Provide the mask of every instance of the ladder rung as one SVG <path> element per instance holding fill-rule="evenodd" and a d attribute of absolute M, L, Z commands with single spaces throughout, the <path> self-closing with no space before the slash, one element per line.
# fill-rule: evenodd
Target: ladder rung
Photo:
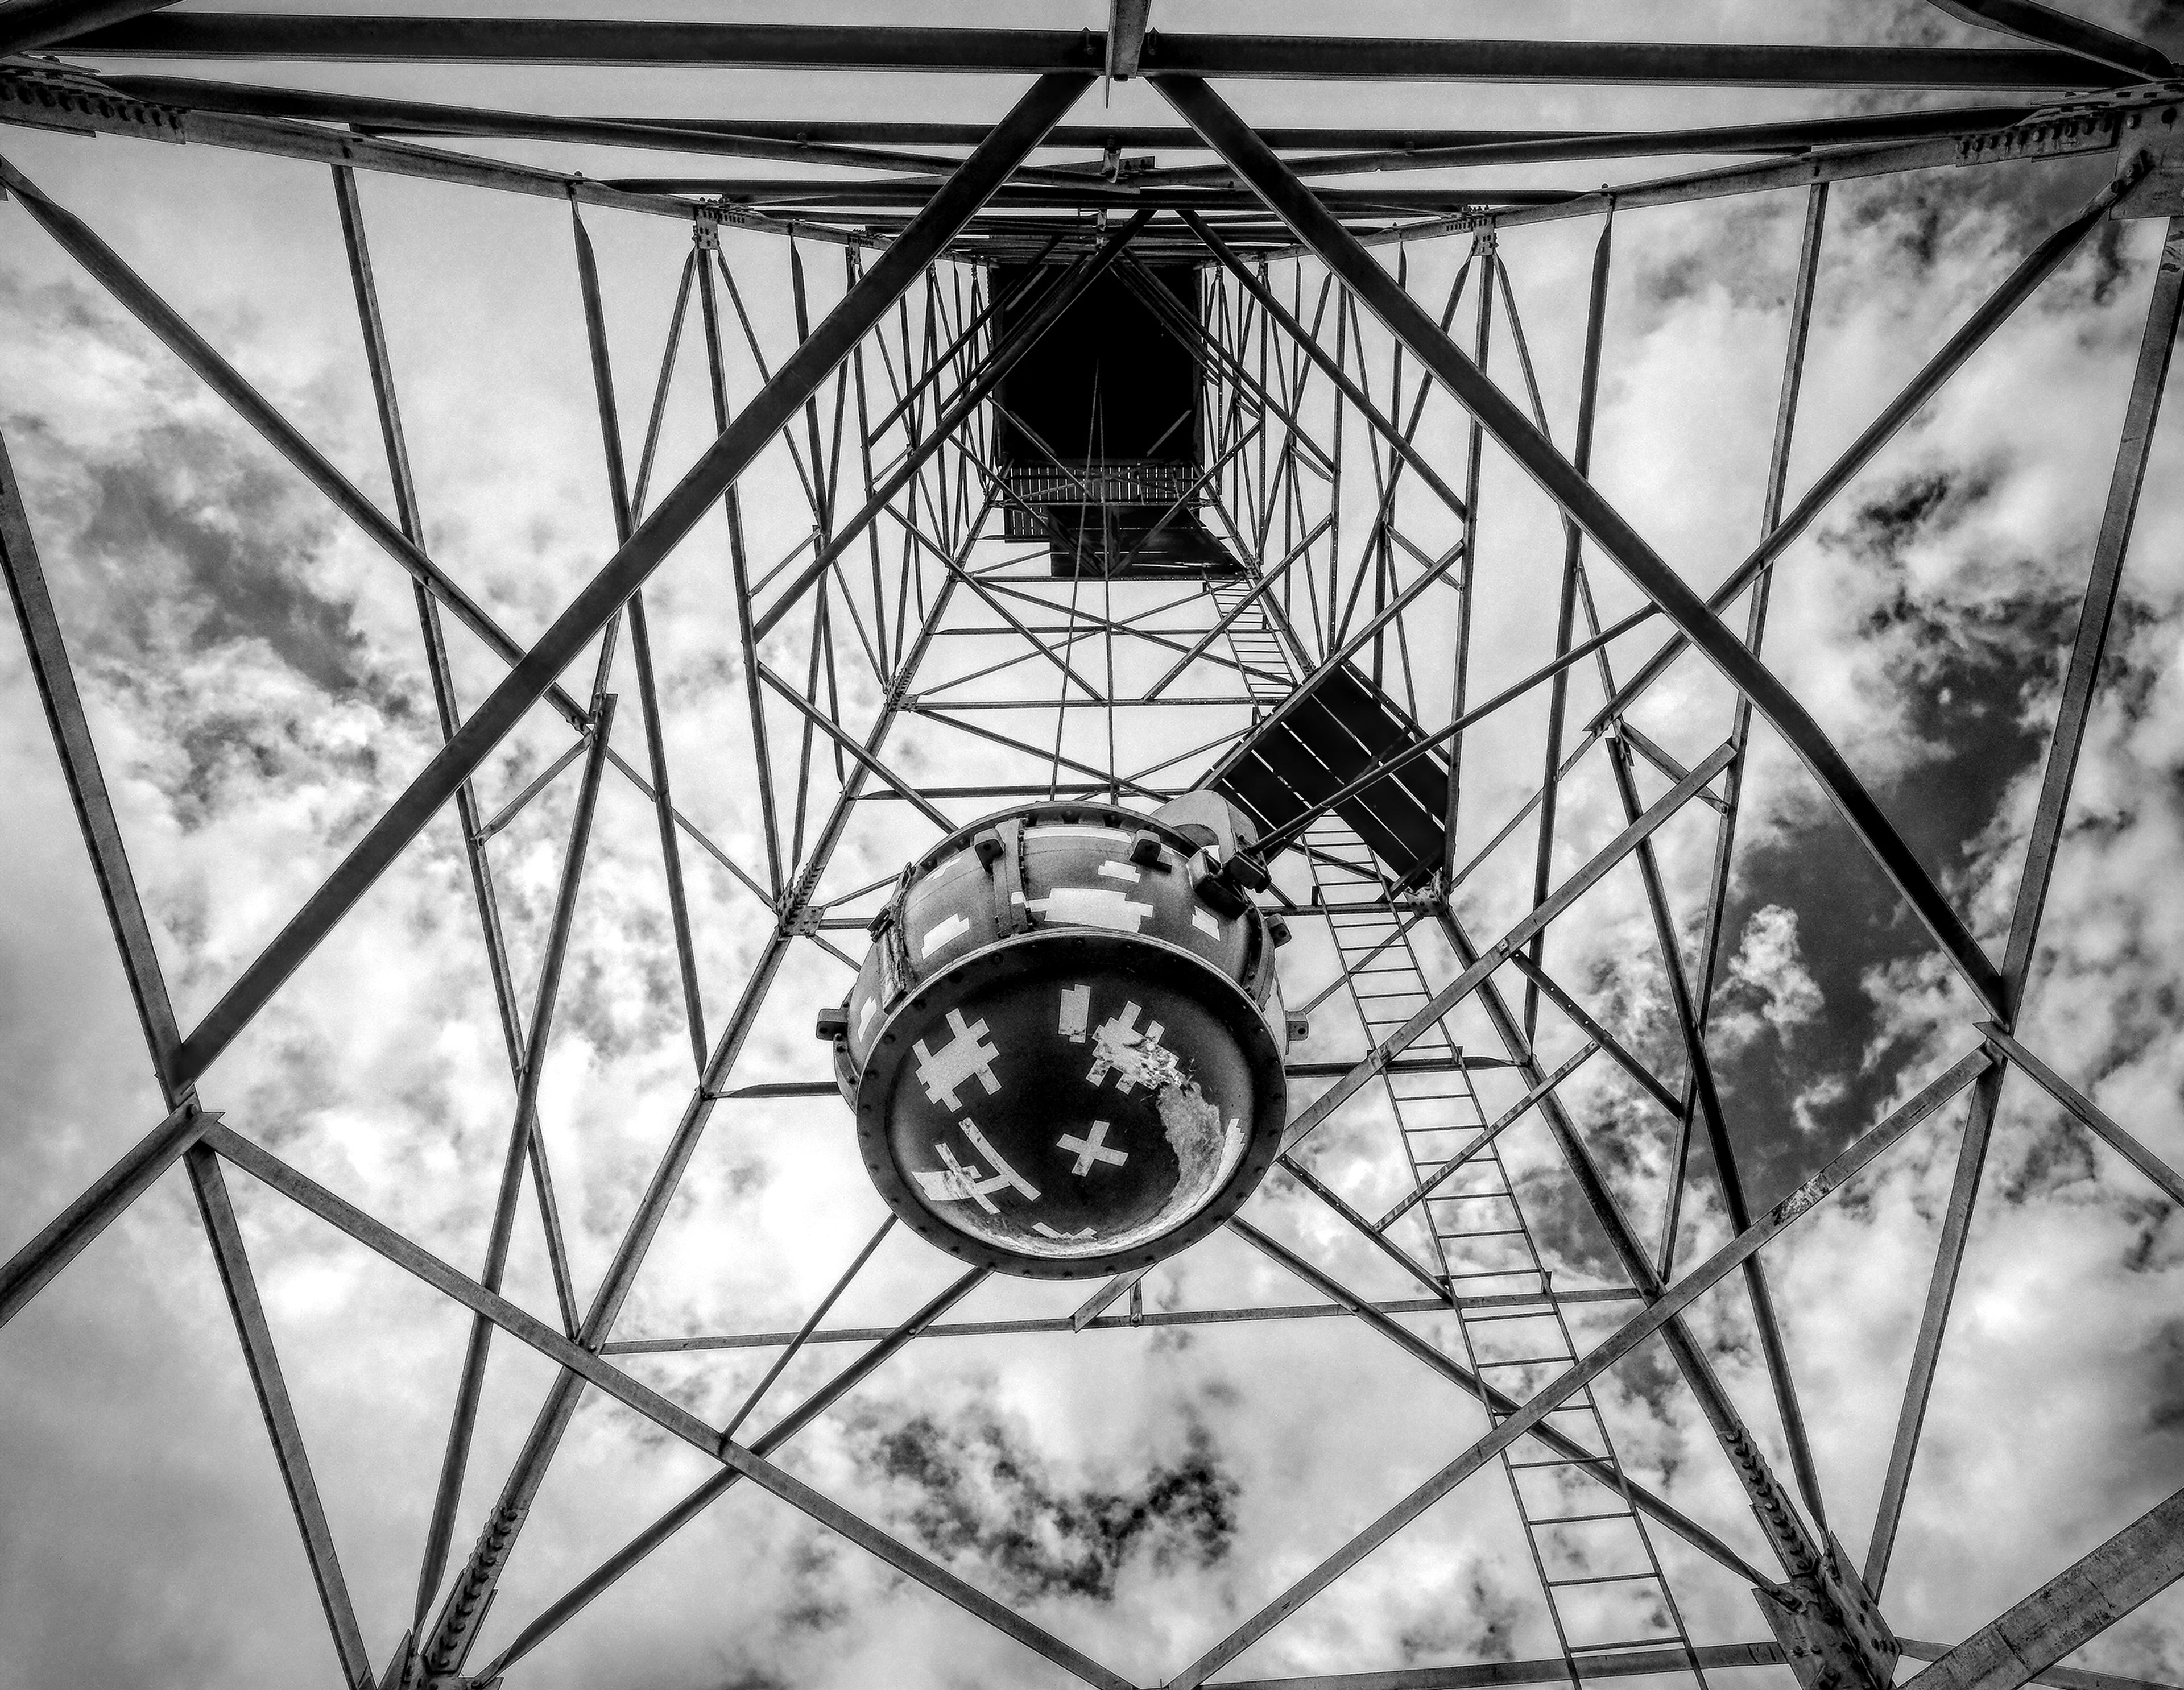
<path fill-rule="evenodd" d="M 1635 1520 L 1635 1511 L 1624 1509 L 1558 1516 L 1524 1516 L 1524 1523 L 1531 1526 L 1540 1526 L 1616 1520 Z"/>
<path fill-rule="evenodd" d="M 1680 1646 L 1688 1649 L 1688 1641 L 1681 1633 L 1671 1633 L 1664 1636 L 1600 1643 L 1572 1644 L 1566 1646 L 1566 1653 L 1591 1653 L 1669 1646 Z"/>
<path fill-rule="evenodd" d="M 1479 1360 L 1476 1365 L 1479 1369 L 1517 1367 L 1540 1365 L 1550 1362 L 1563 1363 L 1574 1363 L 1577 1358 L 1573 1354 L 1540 1356 L 1501 1360 Z"/>
<path fill-rule="evenodd" d="M 1650 1570 L 1618 1575 L 1600 1575 L 1561 1580 L 1548 1579 L 1543 1582 L 1550 1587 L 1557 1588 L 1572 1587 L 1635 1582 L 1656 1579 L 1658 1576 Z"/>
<path fill-rule="evenodd" d="M 1507 1465 L 1514 1470 L 1612 1464 L 1613 1457 L 1603 1454 L 1579 1457 L 1563 1457 L 1528 1461 L 1512 1461 Z"/>

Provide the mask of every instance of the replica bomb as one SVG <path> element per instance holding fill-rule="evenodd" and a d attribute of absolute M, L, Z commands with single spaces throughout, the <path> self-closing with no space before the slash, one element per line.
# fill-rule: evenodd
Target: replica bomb
<path fill-rule="evenodd" d="M 1287 1111 L 1283 1059 L 1293 1028 L 1282 1009 L 1273 957 L 1287 926 L 1249 896 L 1267 883 L 1245 825 L 1223 798 L 1189 793 L 1149 817 L 1095 803 L 1042 803 L 972 825 L 905 869 L 847 1004 L 820 1018 L 874 1183 L 896 1215 L 930 1240 L 968 1261 L 1028 1277 L 1085 1277 L 1145 1266 L 1201 1238 L 1240 1207 L 1273 1160 Z"/>

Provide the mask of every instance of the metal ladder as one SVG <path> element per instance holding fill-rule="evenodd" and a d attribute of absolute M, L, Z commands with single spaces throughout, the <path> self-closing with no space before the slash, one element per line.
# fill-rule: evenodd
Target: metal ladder
<path fill-rule="evenodd" d="M 1245 694 L 1252 699 L 1256 709 L 1273 707 L 1294 687 L 1294 681 L 1284 678 L 1294 675 L 1290 652 L 1267 617 L 1262 599 L 1247 608 L 1227 629 L 1223 637 L 1234 660 L 1244 667 L 1240 677 Z M 1248 577 L 1208 577 L 1205 581 L 1206 591 L 1215 609 L 1217 620 L 1228 616 L 1256 584 Z"/>
<path fill-rule="evenodd" d="M 1485 1137 L 1490 1123 L 1445 1023 L 1435 1022 L 1408 1045 L 1404 1056 L 1447 1065 L 1430 1070 L 1382 1074 L 1412 1176 L 1412 1193 L 1374 1224 L 1380 1233 L 1415 1213 L 1430 1246 L 1426 1264 L 1458 1298 L 1521 1296 L 1540 1299 L 1536 1307 L 1455 1309 L 1468 1367 L 1517 1403 L 1577 1362 L 1578 1353 L 1496 1142 Z M 1588 1386 L 1551 1413 L 1551 1423 L 1587 1453 L 1576 1457 L 1521 1443 L 1501 1459 L 1573 1684 L 1584 1682 L 1588 1660 L 1630 1649 L 1675 1648 L 1702 1690 L 1706 1680 L 1642 1518 L 1636 1511 L 1595 1396 Z M 1382 867 L 1340 817 L 1325 817 L 1306 833 L 1317 903 L 1325 909 L 1351 1001 L 1373 1049 L 1424 1008 L 1432 995 L 1410 935 L 1413 922 L 1395 909 Z M 1507 1417 L 1489 1403 L 1490 1426 Z"/>
<path fill-rule="evenodd" d="M 1579 1359 L 1546 1267 L 1456 1041 L 1438 1020 L 1407 1046 L 1403 1056 L 1428 1066 L 1381 1073 L 1412 1176 L 1411 1194 L 1373 1226 L 1381 1234 L 1415 1210 L 1430 1243 L 1427 1265 L 1455 1298 L 1520 1296 L 1538 1299 L 1533 1307 L 1454 1308 L 1467 1365 L 1474 1376 L 1518 1404 Z M 1591 1386 L 1551 1411 L 1550 1423 L 1585 1454 L 1561 1455 L 1535 1440 L 1522 1441 L 1500 1458 L 1573 1686 L 1585 1682 L 1588 1661 L 1627 1650 L 1674 1648 L 1701 1690 L 1707 1685 L 1682 1615 L 1629 1487 Z M 1347 823 L 1330 813 L 1302 836 L 1317 905 L 1325 911 L 1350 998 L 1373 1050 L 1424 1009 L 1432 994 L 1410 934 L 1419 918 L 1399 912 L 1384 870 Z M 1292 653 L 1261 598 L 1230 623 L 1226 637 L 1255 708 L 1275 704 L 1294 686 L 1249 672 L 1295 676 Z M 1218 615 L 1227 615 L 1251 588 L 1250 581 L 1208 580 L 1205 585 Z M 1490 1426 L 1507 1418 L 1489 1401 Z"/>

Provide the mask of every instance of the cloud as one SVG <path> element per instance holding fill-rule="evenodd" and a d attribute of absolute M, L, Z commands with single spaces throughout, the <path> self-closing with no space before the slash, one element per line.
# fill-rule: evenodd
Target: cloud
<path fill-rule="evenodd" d="M 994 1415 L 952 1417 L 944 1426 L 922 1414 L 884 1431 L 866 1429 L 860 1458 L 909 1501 L 902 1515 L 915 1538 L 946 1559 L 967 1559 L 1000 1581 L 1016 1600 L 1067 1596 L 1112 1600 L 1126 1564 L 1140 1559 L 1155 1573 L 1217 1565 L 1228 1555 L 1236 1529 L 1237 1481 L 1227 1472 L 1210 1431 L 1201 1422 L 1188 1426 L 1178 1455 L 1155 1462 L 1128 1485 L 1061 1485 L 1025 1430 Z"/>
<path fill-rule="evenodd" d="M 430 709 L 407 580 L 35 241 L 0 253 L 3 415 L 184 1019 L 194 1019 L 432 752 Z M 1355 1320 L 915 1344 L 783 1459 L 1134 1678 L 1190 1659 L 1460 1449 L 1485 1418 L 1446 1381 Z M 2149 279 L 2151 225 L 2107 222 L 1777 570 L 1766 658 L 1804 698 L 1908 837 L 1914 850 L 1998 952 L 2036 799 L 2042 748 L 2109 466 Z M 30 1682 L 283 1684 L 332 1657 L 188 1198 L 172 1177 L 6 1333 L 0 1672 Z M 2178 1222 L 2166 1203 L 2014 1078 L 2006 1094 L 1896 1570 L 1884 1600 L 1907 1632 L 1961 1636 L 2153 1500 L 2179 1454 Z M 565 209 L 365 181 L 433 552 L 521 637 L 541 626 L 612 546 Z M 438 820 L 218 1070 L 208 1096 L 264 1141 L 451 1262 L 482 1260 L 511 1087 L 453 826 Z M 1863 847 L 1764 727 L 1747 766 L 1713 1047 L 1756 1207 L 1967 1047 L 1968 998 Z M 2184 1157 L 2184 522 L 2162 493 L 2184 470 L 2165 421 L 2053 895 L 2023 1033 L 2172 1160 Z M 1778 376 L 1800 195 L 1618 217 L 1597 474 L 1642 529 L 1701 586 L 1749 548 Z M 853 1546 L 742 1487 L 524 1665 L 528 1682 L 766 1686 L 1040 1682 L 1045 1668 Z M 105 227 L 365 487 L 384 488 L 323 171 L 21 137 L 47 186 Z M 239 1205 L 376 1661 L 406 1624 L 465 1321 L 390 1269 L 238 1177 Z M 25 1129 L 0 1149 L 11 1238 L 25 1237 L 160 1113 L 20 656 L 0 639 L 10 898 L 0 912 L 0 1057 Z M 617 777 L 604 798 L 549 1056 L 541 1137 L 552 1158 L 580 1299 L 598 1280 L 691 1092 L 652 812 Z M 2097 187 L 2106 163 L 1844 184 L 1833 195 L 1792 496 L 2049 229 Z M 625 1336 L 794 1330 L 882 1214 L 833 1100 L 722 1099 L 688 1168 L 617 1332 Z M 1855 1551 L 1892 1437 L 1962 1105 L 1769 1249 L 1834 1520 Z M 1256 1675 L 1550 1654 L 1555 1646 L 1506 1485 L 1482 1473 L 1239 1664 Z M 646 589 L 679 802 L 743 864 L 761 864 L 724 542 L 716 520 Z M 595 1403 L 580 1416 L 527 1527 L 490 1627 L 488 1650 L 695 1482 L 703 1462 Z M 1674 1090 L 1684 1053 L 1635 871 L 1626 865 L 1557 925 L 1548 965 Z M 1649 1348 L 1598 1393 L 1632 1474 L 1763 1560 L 1741 1493 L 1672 1365 Z M 1490 452 L 1478 580 L 1474 698 L 1539 659 L 1559 526 Z M 1649 1245 L 1676 1126 L 1603 1057 L 1568 1082 L 1580 1131 Z M 1564 427 L 1592 230 L 1510 231 L 1503 240 L 1552 420 Z M 601 242 L 626 423 L 644 414 L 685 232 L 666 223 Z M 573 771 L 491 848 L 521 1002 L 526 1007 L 566 838 Z M 1600 1231 L 1535 1119 L 1503 1142 L 1535 1236 L 1559 1283 L 1617 1282 Z M 694 846 L 686 849 L 710 1031 L 718 1037 L 749 981 L 772 919 Z M 748 1024 L 734 1081 L 821 1072 L 811 1005 L 839 1001 L 842 971 L 800 942 Z M 1253 1215 L 1347 1282 L 1390 1299 L 1418 1288 L 1355 1232 L 1279 1177 Z M 1268 1306 L 1308 1293 L 1228 1238 L 1165 1265 L 1149 1307 Z M 548 1370 L 504 1338 L 489 1377 L 480 1452 L 458 1524 L 460 1546 L 521 1442 Z M 1385 1104 L 1348 1109 L 1312 1141 L 1314 1170 L 1352 1195 L 1392 1203 L 1407 1182 Z M 1702 20 L 1803 38 L 1964 39 L 1936 8 L 1711 8 Z M 1467 740 L 1467 840 L 1495 829 L 1540 777 L 1538 713 Z M 1789 1470 L 1739 1287 L 1704 1300 L 1691 1320 L 1780 1471 Z M 931 1295 L 951 1265 L 900 1234 L 828 1323 L 889 1326 Z M 1728 732 L 1727 696 L 1691 659 L 1670 673 L 1641 720 L 1679 756 L 1696 759 Z M 631 1359 L 632 1369 L 718 1423 L 772 1352 Z M 1695 806 L 1657 837 L 1691 966 L 1716 837 Z M 915 720 L 888 752 L 933 781 L 978 784 L 1024 765 Z M 845 835 L 830 890 L 878 879 L 928 835 L 876 803 Z M 1748 1594 L 1667 1543 L 1694 1628 L 1710 1640 L 1757 1635 Z M 784 458 L 747 488 L 753 556 L 769 564 L 803 538 L 805 509 Z M 1629 92 L 1479 89 L 1483 120 L 1595 124 Z M 1624 824 L 1596 753 L 1565 795 L 1557 875 Z M 1482 941 L 1529 906 L 1530 833 L 1463 888 Z M 2092 1652 L 2101 1665 L 2173 1677 L 2182 1655 L 2173 1616 L 2153 1608 Z M 1406 648 L 1422 713 L 1446 708 L 1451 599 L 1434 598 Z M 777 247 L 728 237 L 769 345 L 793 336 Z M 480 779 L 490 809 L 566 744 L 557 725 L 532 720 Z M 694 364 L 664 432 L 657 487 L 710 437 L 710 403 Z M 1082 1288 L 989 1282 L 965 1318 L 1054 1317 Z M 555 1305 L 526 1202 L 509 1289 L 549 1318 Z M 1678 1260 L 1724 1235 L 1702 1142 Z M 775 1387 L 760 1424 L 843 1364 L 851 1348 L 815 1344 Z M 1313 1059 L 1356 1053 L 1340 998 L 1315 1015 Z M 1321 923 L 1284 959 L 1308 991 L 1332 965 Z M 1445 287 L 1462 243 L 1418 244 L 1420 297 Z M 499 670 L 451 632 L 460 692 L 471 702 Z M 1183 748 L 1182 728 L 1124 729 L 1122 761 Z M 1572 1305 L 1580 1343 L 1598 1341 L 1627 1304 Z M 1390 94 L 1388 121 L 1435 121 L 1434 91 Z M 620 745 L 641 762 L 635 689 L 623 667 Z M 1474 1075 L 1490 1112 L 1522 1082 L 1505 1070 Z M 1683 30 L 1689 8 L 1633 13 L 1632 31 Z M 1542 1047 L 1557 1061 L 1577 1041 L 1551 1004 Z M 1452 1019 L 1474 1053 L 1498 1050 L 1474 1009 Z M 1421 437 L 1460 453 L 1442 400 Z M 1401 1317 L 1451 1356 L 1452 1321 Z M 1816 110 L 1894 103 L 1788 91 Z M 878 683 L 845 688 L 852 720 L 869 720 Z M 1451 976 L 1431 924 L 1418 930 L 1436 981 Z M 1596 565 L 1608 615 L 1630 589 Z M 1090 710 L 1072 750 L 1104 755 Z"/>
<path fill-rule="evenodd" d="M 1724 1042 L 1734 1047 L 1758 1037 L 1761 1023 L 1785 1042 L 1818 1017 L 1825 1005 L 1824 995 L 1804 964 L 1798 941 L 1798 914 L 1794 910 L 1771 903 L 1752 913 L 1747 920 L 1737 952 L 1728 965 L 1728 987 L 1723 994 L 1713 1023 Z"/>

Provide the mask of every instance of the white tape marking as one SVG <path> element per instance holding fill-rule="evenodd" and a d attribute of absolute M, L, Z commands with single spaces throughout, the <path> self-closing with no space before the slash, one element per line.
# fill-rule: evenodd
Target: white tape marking
<path fill-rule="evenodd" d="M 951 1110 L 961 1107 L 956 1094 L 957 1088 L 975 1075 L 989 1096 L 1001 1090 L 991 1065 L 999 1055 L 998 1049 L 983 1040 L 989 1026 L 983 1020 L 967 1026 L 960 1010 L 950 1009 L 946 1017 L 956 1037 L 937 1055 L 928 1051 L 923 1040 L 915 1041 L 913 1048 L 917 1059 L 916 1071 L 931 1102 L 944 1104 Z"/>
<path fill-rule="evenodd" d="M 1104 1142 L 1111 1124 L 1106 1121 L 1095 1120 L 1085 1137 L 1065 1134 L 1056 1140 L 1056 1147 L 1075 1152 L 1076 1159 L 1070 1170 L 1072 1174 L 1081 1177 L 1088 1174 L 1098 1162 L 1120 1167 L 1128 1161 L 1128 1153 L 1104 1147 Z"/>
<path fill-rule="evenodd" d="M 1028 900 L 1028 907 L 1044 914 L 1049 921 L 1097 927 L 1133 933 L 1139 931 L 1144 920 L 1155 913 L 1153 905 L 1130 901 L 1118 888 L 1056 887 L 1045 898 Z"/>
<path fill-rule="evenodd" d="M 1084 1043 L 1089 1025 L 1090 993 L 1089 984 L 1067 986 L 1061 989 L 1057 1034 L 1078 1044 Z"/>
<path fill-rule="evenodd" d="M 962 1119 L 958 1124 L 972 1146 L 991 1163 L 995 1171 L 993 1178 L 982 1187 L 982 1190 L 991 1190 L 1003 1185 L 1011 1186 L 1028 1199 L 1037 1200 L 1040 1192 L 1011 1166 L 969 1119 Z"/>
<path fill-rule="evenodd" d="M 970 925 L 967 916 L 959 911 L 937 923 L 922 937 L 920 950 L 921 958 L 929 958 L 935 951 L 953 940 L 968 932 Z"/>

